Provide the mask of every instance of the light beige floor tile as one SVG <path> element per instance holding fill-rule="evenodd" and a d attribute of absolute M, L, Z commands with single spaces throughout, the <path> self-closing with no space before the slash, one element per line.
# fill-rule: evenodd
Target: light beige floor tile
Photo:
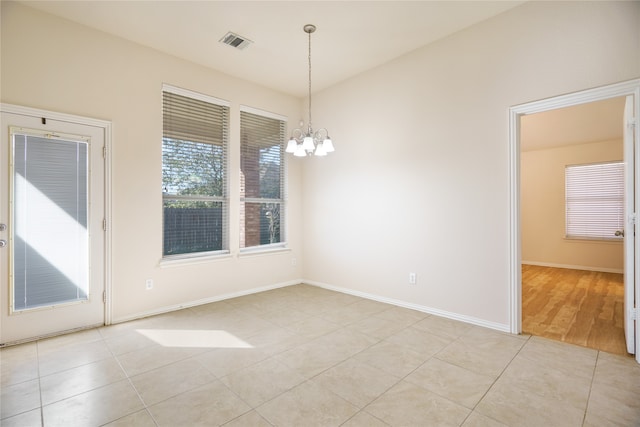
<path fill-rule="evenodd" d="M 232 420 L 249 411 L 251 408 L 227 388 L 220 381 L 216 380 L 199 388 L 180 394 L 148 408 L 159 426 L 203 426 L 220 425 Z"/>
<path fill-rule="evenodd" d="M 365 334 L 380 340 L 384 339 L 397 332 L 403 329 L 405 326 L 394 321 L 376 317 L 374 316 L 370 316 L 348 325 L 349 329 Z"/>
<path fill-rule="evenodd" d="M 331 367 L 347 359 L 350 355 L 338 354 L 328 350 L 322 345 L 313 341 L 273 356 L 279 361 L 293 370 L 300 375 L 308 379 L 313 377 Z"/>
<path fill-rule="evenodd" d="M 378 340 L 367 335 L 348 329 L 341 329 L 316 339 L 314 343 L 325 348 L 325 350 L 344 357 L 345 358 L 353 355 L 377 343 Z"/>
<path fill-rule="evenodd" d="M 43 407 L 44 424 L 48 427 L 55 426 L 93 426 L 108 423 L 143 409 L 142 403 L 127 379 L 119 382 L 72 397 Z"/>
<path fill-rule="evenodd" d="M 439 352 L 435 357 L 439 359 L 481 374 L 497 377 L 511 361 L 526 341 L 513 337 L 497 334 L 481 338 L 476 336 L 462 336 Z"/>
<path fill-rule="evenodd" d="M 462 425 L 464 427 L 507 427 L 506 425 L 474 411 L 468 417 Z"/>
<path fill-rule="evenodd" d="M 576 375 L 591 379 L 593 377 L 598 351 L 543 338 L 533 336 L 528 340 L 519 353 L 517 357 L 528 359 L 534 361 L 544 360 L 547 365 L 551 368 L 565 372 L 571 375 Z"/>
<path fill-rule="evenodd" d="M 616 355 L 600 352 L 598 358 L 593 381 L 594 385 L 605 385 L 621 389 L 636 395 L 640 395 L 640 366 L 633 357 Z"/>
<path fill-rule="evenodd" d="M 119 335 L 126 334 L 136 330 L 137 329 L 149 329 L 153 327 L 155 321 L 155 317 L 145 317 L 147 318 L 138 319 L 125 322 L 119 323 L 114 324 L 97 328 L 101 336 L 105 339 L 113 338 Z"/>
<path fill-rule="evenodd" d="M 68 346 L 75 346 L 78 344 L 83 344 L 101 340 L 102 336 L 99 332 L 97 328 L 93 328 L 72 333 L 65 334 L 58 336 L 37 341 L 38 351 L 40 356 L 43 356 L 53 351 L 58 351 Z"/>
<path fill-rule="evenodd" d="M 308 427 L 319 426 L 327 427 L 340 425 L 357 412 L 358 408 L 342 399 L 331 392 L 310 382 L 306 382 L 257 408 L 258 412 L 273 425 L 282 426 L 304 426 Z"/>
<path fill-rule="evenodd" d="M 165 347 L 158 345 L 144 348 L 117 356 L 118 359 L 128 376 L 132 377 L 140 374 L 178 361 L 183 360 L 198 354 L 204 353 L 204 349 L 193 348 Z"/>
<path fill-rule="evenodd" d="M 595 415 L 614 425 L 629 426 L 640 425 L 640 400 L 636 393 L 631 393 L 623 388 L 613 387 L 606 385 L 594 383 L 592 387 L 587 410 L 587 416 Z M 593 416 L 589 419 L 594 420 Z"/>
<path fill-rule="evenodd" d="M 225 424 L 224 423 L 224 427 L 272 427 L 272 425 L 265 420 L 257 411 L 253 410 Z"/>
<path fill-rule="evenodd" d="M 197 361 L 194 359 L 185 359 L 141 374 L 133 377 L 131 377 L 131 381 L 145 404 L 149 406 L 171 397 L 214 381 L 216 377 Z"/>
<path fill-rule="evenodd" d="M 1 387 L 0 400 L 0 419 L 2 419 L 23 413 L 34 409 L 40 407 L 40 391 L 38 379 Z"/>
<path fill-rule="evenodd" d="M 413 328 L 406 328 L 390 336 L 385 341 L 408 348 L 426 357 L 430 357 L 437 353 L 447 346 L 452 340 Z"/>
<path fill-rule="evenodd" d="M 388 424 L 368 413 L 364 411 L 360 411 L 346 422 L 347 423 L 342 424 L 342 427 L 387 427 Z"/>
<path fill-rule="evenodd" d="M 476 405 L 495 381 L 495 377 L 479 374 L 437 359 L 430 359 L 404 379 L 406 381 L 424 388 L 450 400 L 471 409 Z"/>
<path fill-rule="evenodd" d="M 111 353 L 102 339 L 95 341 L 74 343 L 60 347 L 39 356 L 39 372 L 41 376 L 46 376 L 58 372 L 113 357 Z"/>
<path fill-rule="evenodd" d="M 271 358 L 222 378 L 221 381 L 247 403 L 254 408 L 271 399 L 291 389 L 297 385 L 305 381 L 305 378 L 276 360 Z"/>
<path fill-rule="evenodd" d="M 402 378 L 414 370 L 427 360 L 428 356 L 424 356 L 408 348 L 384 341 L 369 348 L 354 356 L 357 360 L 368 364 L 398 378 Z"/>
<path fill-rule="evenodd" d="M 41 412 L 39 408 L 33 410 L 19 414 L 9 418 L 1 419 L 0 424 L 4 427 L 42 427 Z"/>
<path fill-rule="evenodd" d="M 118 362 L 113 357 L 47 376 L 41 377 L 41 392 L 42 404 L 45 405 L 64 399 L 113 383 L 123 380 L 126 376 Z"/>
<path fill-rule="evenodd" d="M 157 346 L 156 342 L 145 336 L 136 330 L 132 330 L 103 340 L 114 355 L 120 355 L 134 351 L 150 347 Z"/>
<path fill-rule="evenodd" d="M 294 333 L 310 338 L 313 338 L 321 336 L 334 331 L 340 328 L 340 325 L 315 316 L 311 316 L 288 325 L 285 327 Z"/>
<path fill-rule="evenodd" d="M 4 348 L 0 349 L 0 385 L 6 386 L 38 378 L 38 365 L 37 344 L 34 342 Z"/>
<path fill-rule="evenodd" d="M 155 422 L 148 411 L 144 409 L 116 420 L 112 422 L 105 425 L 104 427 L 153 427 L 157 426 Z"/>
<path fill-rule="evenodd" d="M 260 333 L 247 339 L 246 342 L 254 348 L 271 355 L 277 354 L 289 350 L 312 340 L 312 339 L 295 333 L 283 327 L 278 327 Z"/>
<path fill-rule="evenodd" d="M 269 357 L 269 353 L 257 348 L 230 348 L 228 349 L 219 349 L 199 355 L 195 357 L 201 364 L 217 377 L 220 378 L 262 361 Z"/>
<path fill-rule="evenodd" d="M 269 311 L 259 315 L 263 319 L 276 325 L 282 327 L 286 327 L 297 322 L 299 322 L 309 318 L 310 316 L 309 314 L 293 309 L 288 309 L 282 310 Z"/>
<path fill-rule="evenodd" d="M 541 396 L 551 398 L 557 401 L 574 407 L 582 411 L 586 409 L 591 380 L 587 378 L 554 369 L 548 365 L 544 359 L 536 361 L 516 357 L 507 368 L 497 382 L 501 384 L 508 384 L 513 386 Z"/>
<path fill-rule="evenodd" d="M 541 396 L 524 389 L 508 384 L 502 384 L 496 383 L 479 403 L 475 410 L 481 414 L 510 426 L 536 427 L 543 426 L 560 426 L 565 427 L 580 426 L 585 412 L 563 402 L 558 401 L 552 397 Z"/>
<path fill-rule="evenodd" d="M 432 315 L 413 324 L 412 327 L 452 340 L 459 337 L 470 329 L 471 325 L 466 323 L 438 316 Z"/>
<path fill-rule="evenodd" d="M 367 364 L 351 359 L 349 359 L 344 362 L 324 372 L 313 379 L 312 381 L 325 388 L 333 392 L 344 399 L 361 408 L 365 406 L 378 397 L 392 386 L 399 381 L 399 379 Z"/>
<path fill-rule="evenodd" d="M 374 315 L 375 317 L 395 322 L 400 325 L 407 327 L 416 323 L 430 316 L 430 314 L 411 309 L 395 306 L 390 306 L 389 308 Z"/>
<path fill-rule="evenodd" d="M 393 426 L 459 426 L 465 419 L 470 412 L 470 410 L 454 403 L 431 392 L 422 388 L 406 382 L 401 382 L 388 391 L 368 406 L 365 410 L 376 417 Z"/>

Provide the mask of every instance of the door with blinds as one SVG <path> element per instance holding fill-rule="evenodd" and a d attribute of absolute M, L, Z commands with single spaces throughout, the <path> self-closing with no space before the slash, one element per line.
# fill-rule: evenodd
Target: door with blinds
<path fill-rule="evenodd" d="M 0 222 L 1 321 L 0 344 L 12 343 L 85 327 L 104 324 L 104 291 L 105 287 L 104 246 L 104 199 L 105 189 L 104 151 L 105 141 L 104 128 L 2 111 L 1 170 L 6 171 L 1 178 Z"/>

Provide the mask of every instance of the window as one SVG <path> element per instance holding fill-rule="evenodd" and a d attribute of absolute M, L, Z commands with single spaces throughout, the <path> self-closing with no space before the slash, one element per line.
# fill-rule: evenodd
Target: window
<path fill-rule="evenodd" d="M 251 110 L 245 107 L 241 112 L 240 121 L 241 154 L 240 189 L 240 248 L 263 247 L 267 245 L 278 246 L 284 245 L 284 161 L 285 121 L 272 115 Z"/>
<path fill-rule="evenodd" d="M 566 225 L 566 237 L 571 238 L 596 239 L 621 239 L 622 237 L 615 236 L 615 231 L 624 229 L 624 164 L 620 162 L 566 166 L 565 173 Z"/>
<path fill-rule="evenodd" d="M 163 256 L 228 251 L 227 224 L 228 209 L 227 170 L 228 134 L 229 109 L 228 103 L 213 98 L 164 85 L 163 90 L 163 137 L 162 141 L 163 221 Z"/>

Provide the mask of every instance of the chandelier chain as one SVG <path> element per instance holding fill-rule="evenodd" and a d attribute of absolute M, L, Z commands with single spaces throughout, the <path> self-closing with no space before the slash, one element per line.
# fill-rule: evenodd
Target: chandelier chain
<path fill-rule="evenodd" d="M 309 74 L 308 97 L 308 108 L 309 118 L 308 125 L 310 130 L 312 126 L 311 113 L 311 32 L 312 31 L 308 32 L 308 62 Z"/>

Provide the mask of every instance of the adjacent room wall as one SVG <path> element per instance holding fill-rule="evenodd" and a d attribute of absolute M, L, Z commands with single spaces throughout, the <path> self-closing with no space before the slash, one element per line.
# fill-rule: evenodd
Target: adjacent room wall
<path fill-rule="evenodd" d="M 314 95 L 314 122 L 330 129 L 337 153 L 304 165 L 304 276 L 315 283 L 412 304 L 438 313 L 509 330 L 509 166 L 508 111 L 510 106 L 640 77 L 640 2 L 530 2 Z M 417 272 L 417 285 L 408 284 L 409 272 Z"/>
<path fill-rule="evenodd" d="M 565 166 L 569 165 L 595 163 L 611 161 L 619 161 L 623 159 L 623 146 L 621 140 L 615 140 L 523 152 L 521 156 L 521 219 L 522 253 L 523 263 L 623 273 L 623 242 L 589 241 L 585 240 L 565 239 Z"/>
<path fill-rule="evenodd" d="M 287 178 L 289 183 L 287 231 L 290 251 L 266 255 L 238 256 L 239 207 L 239 172 L 230 175 L 230 257 L 202 263 L 188 263 L 161 267 L 162 247 L 162 195 L 161 190 L 162 84 L 166 83 L 226 100 L 231 101 L 230 142 L 230 171 L 239 171 L 239 106 L 244 105 L 286 116 L 296 124 L 300 116 L 300 100 L 103 33 L 32 9 L 23 5 L 2 1 L 2 27 L 1 102 L 8 103 L 112 121 L 112 211 L 110 219 L 112 238 L 112 296 L 113 320 L 117 321 L 181 306 L 195 302 L 264 287 L 298 282 L 302 275 L 302 259 L 300 162 L 290 161 Z M 146 291 L 144 281 L 149 278 L 154 279 L 154 290 Z M 297 267 L 292 266 L 291 257 L 298 257 Z"/>

